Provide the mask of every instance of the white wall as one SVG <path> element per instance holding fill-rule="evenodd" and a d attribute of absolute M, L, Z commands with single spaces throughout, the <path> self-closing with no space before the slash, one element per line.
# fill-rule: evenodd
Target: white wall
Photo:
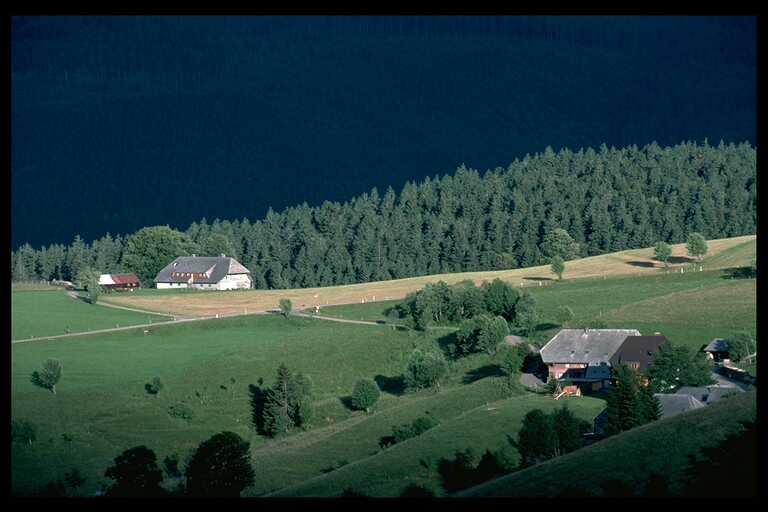
<path fill-rule="evenodd" d="M 228 275 L 223 278 L 218 284 L 217 289 L 221 290 L 242 289 L 247 289 L 251 288 L 251 281 L 250 277 L 246 274 L 237 274 L 233 275 Z"/>

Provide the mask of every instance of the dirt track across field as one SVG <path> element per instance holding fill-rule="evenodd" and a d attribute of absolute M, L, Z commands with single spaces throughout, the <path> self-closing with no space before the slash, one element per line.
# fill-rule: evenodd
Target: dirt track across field
<path fill-rule="evenodd" d="M 408 294 L 440 280 L 450 284 L 465 280 L 471 280 L 478 284 L 498 278 L 518 287 L 544 286 L 551 283 L 554 277 L 548 265 L 520 269 L 443 274 L 385 281 L 322 288 L 186 293 L 175 295 L 144 295 L 104 298 L 104 302 L 167 314 L 195 317 L 203 316 L 248 314 L 278 309 L 279 299 L 290 299 L 297 311 L 315 306 L 338 305 L 401 299 Z M 651 259 L 653 255 L 653 248 L 647 248 L 595 256 L 566 262 L 565 279 L 645 274 L 658 272 L 662 264 Z M 712 257 L 728 249 L 756 239 L 755 234 L 741 237 L 708 241 L 708 257 Z M 671 271 L 679 271 L 694 261 L 687 257 L 685 244 L 672 245 Z M 708 265 L 707 269 L 719 268 Z"/>

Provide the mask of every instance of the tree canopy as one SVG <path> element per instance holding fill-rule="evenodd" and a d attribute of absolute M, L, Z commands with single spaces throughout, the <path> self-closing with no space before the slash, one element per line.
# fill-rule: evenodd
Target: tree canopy
<path fill-rule="evenodd" d="M 223 431 L 202 442 L 192 456 L 185 472 L 188 493 L 193 496 L 208 497 L 239 497 L 242 491 L 254 483 L 255 479 L 255 473 L 250 461 L 250 443 L 242 439 L 238 434 L 227 431 Z"/>

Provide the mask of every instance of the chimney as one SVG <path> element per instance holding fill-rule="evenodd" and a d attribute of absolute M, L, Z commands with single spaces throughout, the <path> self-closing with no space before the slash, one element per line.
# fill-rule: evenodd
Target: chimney
<path fill-rule="evenodd" d="M 192 257 L 196 257 L 196 256 L 193 252 Z"/>
<path fill-rule="evenodd" d="M 224 253 L 221 253 L 220 256 L 221 257 L 223 258 L 226 257 Z"/>

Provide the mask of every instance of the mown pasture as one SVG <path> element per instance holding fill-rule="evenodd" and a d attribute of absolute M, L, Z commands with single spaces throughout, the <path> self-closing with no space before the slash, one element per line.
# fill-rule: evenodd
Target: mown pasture
<path fill-rule="evenodd" d="M 319 288 L 235 291 L 203 293 L 155 293 L 151 290 L 133 295 L 113 295 L 102 299 L 120 305 L 165 313 L 195 316 L 241 314 L 248 312 L 276 310 L 280 300 L 286 298 L 292 300 L 294 309 L 304 309 L 319 305 L 323 307 L 342 304 L 354 304 L 401 299 L 409 293 L 423 288 L 426 284 L 442 280 L 450 284 L 469 279 L 478 284 L 498 278 L 511 283 L 514 287 L 538 288 L 540 283 L 552 283 L 554 277 L 548 264 L 534 267 L 518 269 L 433 275 L 402 279 Z M 653 248 L 644 248 L 588 257 L 567 262 L 564 277 L 570 280 L 587 278 L 658 273 L 661 263 L 653 260 Z M 707 241 L 711 258 L 738 245 L 737 255 L 750 251 L 754 254 L 756 235 Z M 671 245 L 674 258 L 672 267 L 678 271 L 692 261 L 686 254 L 685 244 Z M 708 264 L 707 269 L 719 268 Z"/>
<path fill-rule="evenodd" d="M 170 320 L 172 318 L 150 313 L 146 314 L 91 304 L 71 297 L 59 288 L 49 291 L 11 291 L 11 339 L 16 340 L 66 334 L 67 330 L 71 333 L 125 326 Z"/>
<path fill-rule="evenodd" d="M 252 426 L 249 389 L 261 376 L 269 386 L 281 361 L 312 378 L 316 403 L 316 419 L 311 430 L 295 437 L 320 435 L 346 426 L 345 421 L 359 421 L 361 413 L 348 410 L 343 401 L 359 378 L 376 378 L 385 391 L 373 419 L 386 410 L 421 399 L 423 394 L 403 394 L 396 381 L 414 347 L 437 346 L 438 334 L 396 330 L 383 326 L 348 325 L 309 319 L 260 315 L 154 327 L 148 336 L 140 330 L 56 341 L 17 344 L 12 346 L 12 418 L 31 421 L 38 428 L 37 441 L 32 447 L 13 446 L 13 475 L 15 492 L 29 493 L 76 466 L 89 480 L 85 491 L 97 491 L 104 471 L 114 457 L 127 448 L 146 443 L 161 458 L 176 452 L 185 457 L 203 440 L 221 430 L 233 430 L 251 442 L 255 451 L 274 442 L 256 434 Z M 55 395 L 32 384 L 29 377 L 48 357 L 61 360 L 64 371 Z M 453 374 L 444 382 L 445 394 L 452 387 L 474 389 L 464 385 L 465 374 L 473 368 L 489 365 L 487 356 L 478 356 L 453 364 Z M 170 417 L 166 408 L 181 401 L 192 408 L 196 416 L 188 422 Z M 143 386 L 157 375 L 165 385 L 157 396 L 147 395 Z M 467 407 L 477 407 L 477 400 L 491 400 L 482 394 L 467 399 Z M 335 463 L 334 455 L 326 452 L 329 458 L 319 454 L 318 465 Z M 412 419 L 406 406 L 402 421 Z M 461 401 L 450 403 L 460 413 Z"/>

